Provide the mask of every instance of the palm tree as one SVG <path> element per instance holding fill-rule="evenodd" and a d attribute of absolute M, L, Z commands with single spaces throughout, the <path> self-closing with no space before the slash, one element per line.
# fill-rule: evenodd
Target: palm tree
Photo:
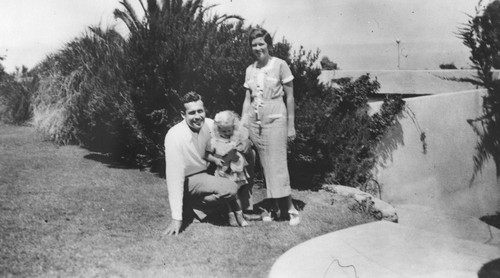
<path fill-rule="evenodd" d="M 122 8 L 114 11 L 115 17 L 125 23 L 129 31 L 125 49 L 129 68 L 125 78 L 132 89 L 131 96 L 135 111 L 143 133 L 150 143 L 146 147 L 153 156 L 161 157 L 163 137 L 169 127 L 178 120 L 179 114 L 176 106 L 180 93 L 194 90 L 202 94 L 209 108 L 219 109 L 220 103 L 234 103 L 235 97 L 227 94 L 233 89 L 241 86 L 239 76 L 244 73 L 244 65 L 250 63 L 240 61 L 247 56 L 237 52 L 249 49 L 243 40 L 235 42 L 235 38 L 241 37 L 245 34 L 240 17 L 228 15 L 219 16 L 215 15 L 209 17 L 208 11 L 214 6 L 203 7 L 203 0 L 164 0 L 160 2 L 153 0 L 138 0 L 142 11 L 136 11 L 128 0 L 121 0 Z M 238 24 L 226 24 L 227 19 L 239 19 Z"/>
<path fill-rule="evenodd" d="M 477 70 L 477 78 L 476 83 L 481 85 L 486 88 L 487 94 L 483 98 L 483 112 L 481 116 L 475 119 L 467 120 L 479 137 L 476 147 L 476 153 L 474 157 L 474 171 L 471 183 L 483 167 L 486 161 L 492 158 L 496 166 L 497 183 L 500 187 L 500 80 L 493 78 L 492 68 L 495 60 L 498 56 L 500 48 L 500 0 L 496 0 L 492 2 L 484 9 L 481 0 L 476 9 L 476 15 L 470 17 L 469 21 L 459 32 L 459 36 L 463 42 L 471 51 L 471 55 L 470 59 L 473 64 L 473 68 Z"/>
<path fill-rule="evenodd" d="M 137 13 L 128 0 L 123 0 L 119 3 L 123 6 L 125 10 L 115 9 L 114 12 L 115 18 L 122 20 L 126 25 L 133 36 L 146 30 L 151 31 L 157 30 L 163 26 L 177 27 L 182 24 L 184 28 L 190 28 L 194 22 L 199 22 L 203 20 L 203 16 L 205 11 L 202 6 L 203 0 L 187 0 L 184 5 L 182 0 L 163 0 L 161 5 L 155 0 L 147 0 L 147 6 L 145 6 L 143 0 L 138 0 L 142 8 L 144 15 L 144 19 L 142 20 L 138 17 Z"/>

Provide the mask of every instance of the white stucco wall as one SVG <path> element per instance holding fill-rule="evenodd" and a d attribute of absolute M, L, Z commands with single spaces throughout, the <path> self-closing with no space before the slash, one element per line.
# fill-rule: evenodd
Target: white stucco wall
<path fill-rule="evenodd" d="M 403 113 L 398 125 L 386 136 L 381 152 L 387 154 L 386 158 L 382 159 L 376 174 L 378 180 L 382 185 L 382 199 L 391 203 L 396 206 L 400 204 L 418 204 L 456 212 L 460 211 L 468 215 L 478 217 L 500 211 L 500 186 L 497 186 L 495 169 L 493 161 L 489 162 L 483 169 L 481 173 L 469 187 L 469 182 L 473 172 L 473 156 L 475 152 L 475 146 L 478 138 L 466 120 L 479 116 L 482 108 L 482 98 L 483 90 L 468 91 L 427 96 L 406 99 L 406 103 L 415 116 L 410 118 L 411 113 Z M 422 130 L 426 135 L 427 152 L 423 153 L 423 144 L 420 139 Z M 381 103 L 376 101 L 372 106 L 373 110 L 377 110 Z M 387 146 L 392 145 L 393 152 L 387 150 Z"/>
<path fill-rule="evenodd" d="M 419 95 L 438 94 L 478 89 L 477 86 L 467 82 L 459 82 L 449 79 L 460 79 L 467 78 L 474 79 L 478 72 L 474 70 L 369 70 L 365 71 L 357 70 L 334 70 L 330 71 L 323 71 L 318 78 L 321 83 L 330 83 L 331 80 L 346 77 L 351 77 L 355 79 L 364 74 L 369 74 L 372 79 L 377 79 L 381 86 L 378 92 L 382 94 L 414 94 Z M 492 70 L 493 78 L 500 79 L 500 70 Z"/>

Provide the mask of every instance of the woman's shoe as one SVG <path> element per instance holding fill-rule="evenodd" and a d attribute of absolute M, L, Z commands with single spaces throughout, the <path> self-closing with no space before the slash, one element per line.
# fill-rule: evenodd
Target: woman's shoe
<path fill-rule="evenodd" d="M 300 219 L 299 214 L 297 210 L 291 210 L 288 212 L 290 217 L 289 224 L 289 225 L 294 226 L 298 225 L 300 223 Z"/>
<path fill-rule="evenodd" d="M 249 223 L 244 219 L 242 211 L 238 211 L 236 212 L 235 213 L 236 219 L 240 226 L 243 227 L 249 226 Z"/>
<path fill-rule="evenodd" d="M 228 215 L 228 222 L 229 226 L 235 227 L 239 227 L 240 226 L 238 222 L 234 213 L 233 212 L 229 212 Z"/>

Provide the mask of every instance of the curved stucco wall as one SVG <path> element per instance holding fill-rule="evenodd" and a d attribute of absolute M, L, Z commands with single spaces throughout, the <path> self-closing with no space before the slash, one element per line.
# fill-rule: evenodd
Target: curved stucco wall
<path fill-rule="evenodd" d="M 357 78 L 362 75 L 368 73 L 372 78 L 377 79 L 381 86 L 378 92 L 382 94 L 404 94 L 419 95 L 438 94 L 478 89 L 477 86 L 467 82 L 458 82 L 454 80 L 467 79 L 474 79 L 478 72 L 474 70 L 371 70 L 367 71 L 353 70 L 334 70 L 330 71 L 322 71 L 318 78 L 321 83 L 328 83 L 333 79 L 348 77 Z M 492 70 L 493 78 L 500 79 L 500 70 Z"/>
<path fill-rule="evenodd" d="M 395 205 L 410 203 L 424 205 L 440 209 L 458 212 L 478 217 L 488 214 L 493 214 L 500 210 L 500 188 L 497 184 L 495 169 L 493 161 L 488 162 L 470 187 L 469 182 L 473 173 L 475 146 L 478 138 L 467 121 L 480 115 L 482 110 L 482 96 L 485 90 L 473 90 L 464 92 L 450 93 L 406 99 L 409 110 L 401 115 L 396 126 L 387 134 L 379 151 L 382 156 L 376 175 L 383 188 L 382 199 Z M 371 103 L 374 112 L 379 108 L 380 102 Z M 421 133 L 425 132 L 425 140 L 421 141 Z"/>

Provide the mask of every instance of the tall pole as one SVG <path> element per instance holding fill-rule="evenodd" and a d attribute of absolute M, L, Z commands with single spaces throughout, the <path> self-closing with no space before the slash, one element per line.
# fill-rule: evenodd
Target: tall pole
<path fill-rule="evenodd" d="M 400 39 L 396 39 L 398 54 L 398 64 L 397 66 L 399 71 L 400 67 L 400 44 L 401 40 Z"/>

